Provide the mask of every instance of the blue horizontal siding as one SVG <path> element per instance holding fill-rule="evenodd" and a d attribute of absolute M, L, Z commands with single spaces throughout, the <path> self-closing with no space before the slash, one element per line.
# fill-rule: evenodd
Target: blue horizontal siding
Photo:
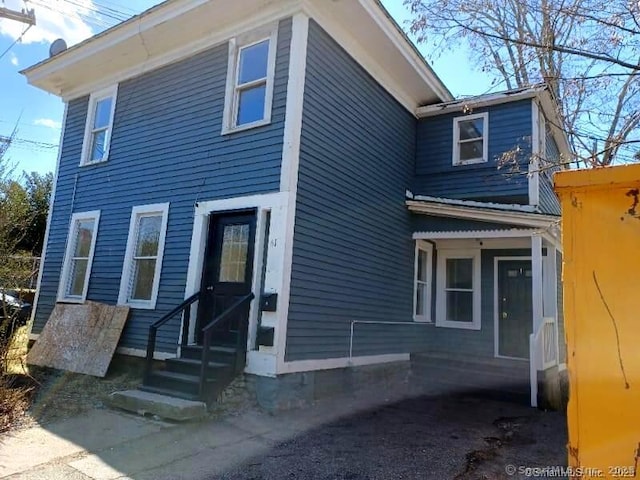
<path fill-rule="evenodd" d="M 553 188 L 553 175 L 562 168 L 560 166 L 561 157 L 559 149 L 551 131 L 547 128 L 545 142 L 545 158 L 541 161 L 540 184 L 540 207 L 542 212 L 560 215 L 561 211 L 559 200 Z"/>
<path fill-rule="evenodd" d="M 51 228 L 34 328 L 34 332 L 40 332 L 54 307 L 71 213 L 90 210 L 102 210 L 87 299 L 114 305 L 117 301 L 132 206 L 170 201 L 167 235 L 157 306 L 155 310 L 131 310 L 119 346 L 144 349 L 149 325 L 182 301 L 184 297 L 195 202 L 199 201 L 279 191 L 291 31 L 291 19 L 280 21 L 279 29 L 271 124 L 231 135 L 221 136 L 228 54 L 228 44 L 222 44 L 183 60 L 121 83 L 119 87 L 109 160 L 99 165 L 79 167 L 88 102 L 87 97 L 70 102 L 61 156 Z M 164 351 L 175 351 L 180 320 L 176 319 L 158 332 L 158 348 Z"/>
<path fill-rule="evenodd" d="M 452 166 L 453 142 L 453 118 L 464 115 L 459 112 L 440 115 L 423 119 L 418 122 L 417 137 L 416 175 L 412 185 L 412 193 L 458 199 L 473 199 L 528 203 L 528 185 L 527 174 L 531 151 L 531 100 L 523 100 L 474 110 L 473 113 L 489 112 L 488 145 L 489 160 L 487 163 Z M 501 166 L 501 156 L 506 152 L 512 151 L 519 148 L 515 163 Z"/>
<path fill-rule="evenodd" d="M 411 218 L 403 202 L 414 168 L 416 119 L 400 105 L 312 20 L 309 35 L 293 253 L 291 289 L 285 357 L 287 361 L 344 357 L 349 355 L 351 321 L 411 321 L 412 310 L 413 244 L 411 237 Z M 355 324 L 353 355 L 369 355 L 412 351 L 421 326 Z"/>

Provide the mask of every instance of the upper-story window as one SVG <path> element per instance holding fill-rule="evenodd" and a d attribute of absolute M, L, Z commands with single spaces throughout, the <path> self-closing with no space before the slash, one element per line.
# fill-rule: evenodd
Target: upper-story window
<path fill-rule="evenodd" d="M 454 118 L 453 147 L 453 165 L 464 165 L 487 162 L 488 160 L 488 113 L 481 113 Z"/>
<path fill-rule="evenodd" d="M 108 156 L 113 124 L 115 110 L 117 91 L 117 86 L 114 86 L 94 93 L 90 96 L 82 155 L 81 165 L 88 165 L 106 161 Z"/>
<path fill-rule="evenodd" d="M 229 43 L 229 58 L 223 130 L 223 134 L 255 127 L 270 123 L 271 117 L 277 36 L 277 27 L 271 29 L 232 39 Z"/>

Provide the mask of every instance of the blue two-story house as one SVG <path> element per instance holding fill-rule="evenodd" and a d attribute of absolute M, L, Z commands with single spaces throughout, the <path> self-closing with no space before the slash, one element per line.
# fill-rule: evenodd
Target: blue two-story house
<path fill-rule="evenodd" d="M 146 374 L 143 389 L 162 394 L 209 400 L 239 371 L 251 375 L 264 402 L 279 406 L 314 398 L 327 378 L 366 366 L 408 363 L 411 354 L 422 353 L 441 362 L 465 359 L 526 373 L 562 363 L 562 319 L 559 307 L 559 206 L 551 187 L 549 166 L 570 155 L 567 143 L 557 129 L 553 99 L 544 86 L 456 101 L 377 0 L 342 2 L 306 0 L 168 1 L 24 71 L 30 84 L 61 97 L 67 105 L 31 334 L 36 341 L 56 303 L 98 302 L 131 307 L 118 352 L 165 361 Z"/>

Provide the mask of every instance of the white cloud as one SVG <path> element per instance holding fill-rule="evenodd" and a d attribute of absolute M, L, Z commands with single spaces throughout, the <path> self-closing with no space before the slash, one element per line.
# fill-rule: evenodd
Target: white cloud
<path fill-rule="evenodd" d="M 75 44 L 95 34 L 87 23 L 85 19 L 96 15 L 90 10 L 96 8 L 91 0 L 76 0 L 72 3 L 63 1 L 54 1 L 44 0 L 49 7 L 44 7 L 30 2 L 26 5 L 35 10 L 36 25 L 30 28 L 22 39 L 22 43 L 50 43 L 59 38 L 63 38 L 69 46 Z M 0 35 L 5 35 L 15 40 L 19 38 L 26 26 L 22 23 L 6 19 L 0 19 Z M 25 4 L 20 0 L 5 0 L 4 7 L 17 11 L 21 11 Z"/>
<path fill-rule="evenodd" d="M 17 67 L 19 65 L 19 61 L 17 56 L 12 52 L 10 52 L 10 61 L 12 65 Z"/>
<path fill-rule="evenodd" d="M 57 121 L 51 119 L 45 118 L 41 118 L 34 121 L 34 125 L 37 125 L 46 127 L 54 129 L 60 129 L 61 127 L 61 123 Z"/>

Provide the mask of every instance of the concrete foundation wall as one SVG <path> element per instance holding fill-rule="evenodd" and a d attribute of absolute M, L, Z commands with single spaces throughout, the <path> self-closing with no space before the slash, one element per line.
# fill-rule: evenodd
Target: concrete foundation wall
<path fill-rule="evenodd" d="M 263 377 L 252 375 L 247 375 L 247 387 L 252 392 L 261 408 L 271 412 L 280 411 L 309 405 L 315 401 L 336 396 L 349 394 L 367 388 L 378 387 L 381 393 L 407 385 L 409 379 L 411 366 L 409 361 L 385 364 L 306 372 L 288 374 L 275 377 Z"/>

